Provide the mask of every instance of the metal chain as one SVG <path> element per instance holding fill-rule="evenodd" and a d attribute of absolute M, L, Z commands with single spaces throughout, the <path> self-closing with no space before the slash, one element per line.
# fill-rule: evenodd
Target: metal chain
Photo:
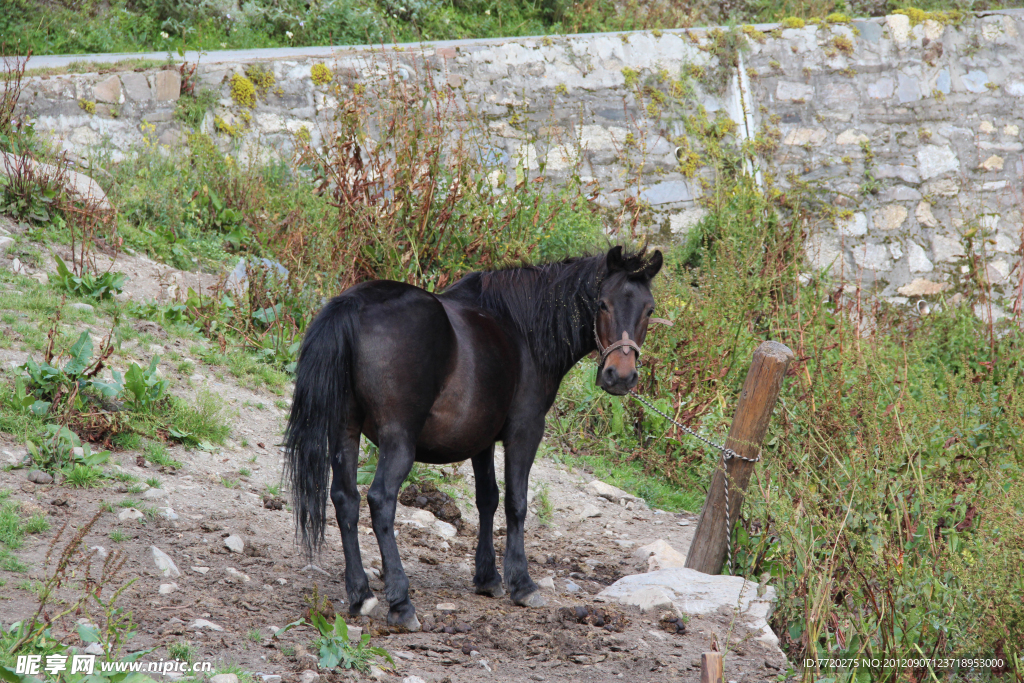
<path fill-rule="evenodd" d="M 722 453 L 722 463 L 724 478 L 725 508 L 726 524 L 727 558 L 730 574 L 733 574 L 732 546 L 731 537 L 731 521 L 729 499 L 729 478 L 727 470 L 727 464 L 729 459 L 735 458 L 753 463 L 760 461 L 760 454 L 755 458 L 750 458 L 739 454 L 702 436 L 692 429 L 682 424 L 669 415 L 659 409 L 649 401 L 642 397 L 634 390 L 630 388 L 629 393 L 634 399 L 671 422 L 681 430 Z"/>

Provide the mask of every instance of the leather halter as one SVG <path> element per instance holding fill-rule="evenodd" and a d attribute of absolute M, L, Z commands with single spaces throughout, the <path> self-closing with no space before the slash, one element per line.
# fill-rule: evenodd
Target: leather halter
<path fill-rule="evenodd" d="M 595 314 L 594 323 L 594 336 L 597 347 L 600 354 L 600 360 L 599 365 L 603 365 L 605 360 L 614 350 L 621 349 L 624 355 L 628 355 L 630 349 L 636 352 L 637 366 L 640 366 L 641 347 L 636 342 L 629 338 L 629 333 L 623 330 L 621 339 L 612 343 L 606 347 L 602 345 L 600 338 L 597 331 L 597 324 L 598 316 Z M 651 318 L 648 324 L 663 324 L 669 326 L 674 326 L 674 323 L 666 319 L 660 318 Z"/>

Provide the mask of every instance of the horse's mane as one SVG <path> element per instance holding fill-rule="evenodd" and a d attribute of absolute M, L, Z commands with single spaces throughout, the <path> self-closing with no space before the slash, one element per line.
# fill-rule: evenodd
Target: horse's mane
<path fill-rule="evenodd" d="M 526 264 L 496 270 L 470 273 L 455 283 L 445 292 L 446 296 L 466 300 L 510 320 L 524 337 L 543 370 L 563 373 L 582 355 L 596 348 L 593 337 L 594 316 L 603 278 L 608 276 L 605 253 L 534 265 Z M 622 269 L 627 277 L 645 279 L 642 273 L 647 262 L 645 250 L 632 253 L 622 252 Z"/>

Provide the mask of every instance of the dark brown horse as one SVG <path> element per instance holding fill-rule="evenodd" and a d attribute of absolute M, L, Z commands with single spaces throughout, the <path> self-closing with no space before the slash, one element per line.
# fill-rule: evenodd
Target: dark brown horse
<path fill-rule="evenodd" d="M 493 547 L 492 526 L 499 499 L 493 460 L 495 442 L 503 441 L 505 453 L 507 540 L 504 561 L 504 585 L 517 605 L 539 607 L 545 603 L 528 572 L 524 542 L 528 479 L 549 410 L 564 375 L 583 357 L 600 347 L 602 351 L 596 382 L 609 393 L 621 396 L 637 384 L 637 358 L 654 306 L 649 284 L 662 266 L 661 252 L 630 254 L 615 246 L 606 254 L 547 264 L 468 274 L 441 295 L 391 280 L 358 284 L 328 303 L 310 326 L 301 349 L 287 439 L 286 471 L 290 479 L 297 525 L 307 552 L 313 553 L 324 543 L 328 468 L 334 473 L 329 492 L 335 507 L 346 559 L 346 584 L 351 614 L 367 614 L 377 605 L 361 561 L 357 528 L 360 500 L 356 481 L 361 433 L 379 447 L 379 461 L 367 498 L 382 559 L 389 624 L 419 629 L 394 535 L 396 498 L 415 461 L 444 464 L 472 459 L 480 521 L 474 582 L 477 593 L 498 597 L 505 594 Z"/>

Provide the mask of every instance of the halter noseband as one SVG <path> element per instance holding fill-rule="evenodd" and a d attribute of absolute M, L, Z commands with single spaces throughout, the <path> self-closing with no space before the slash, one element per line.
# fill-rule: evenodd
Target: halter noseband
<path fill-rule="evenodd" d="M 629 333 L 623 330 L 621 339 L 612 343 L 606 347 L 602 345 L 597 329 L 598 316 L 595 313 L 594 320 L 594 337 L 600 356 L 599 366 L 603 365 L 607 357 L 616 349 L 621 349 L 624 355 L 628 355 L 630 349 L 635 351 L 637 360 L 636 365 L 640 367 L 641 348 L 636 342 L 629 338 Z M 661 318 L 651 318 L 650 323 L 674 326 L 671 321 Z"/>

